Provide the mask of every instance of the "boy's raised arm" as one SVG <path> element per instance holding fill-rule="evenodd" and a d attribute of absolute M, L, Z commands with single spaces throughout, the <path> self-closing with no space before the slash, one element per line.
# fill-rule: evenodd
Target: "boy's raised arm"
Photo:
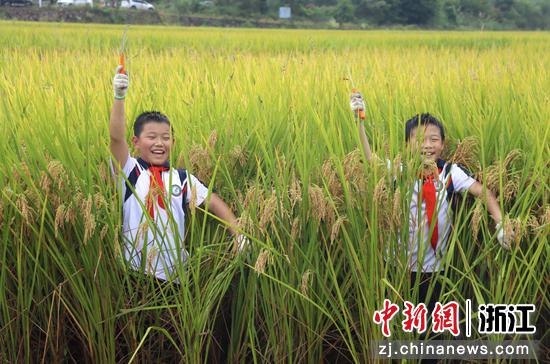
<path fill-rule="evenodd" d="M 353 92 L 350 98 L 350 106 L 352 111 L 356 116 L 356 120 L 358 120 L 359 134 L 362 147 L 364 154 L 368 162 L 372 161 L 372 154 L 369 142 L 366 135 L 364 123 L 364 116 L 365 104 L 360 93 L 358 92 Z"/>
<path fill-rule="evenodd" d="M 119 73 L 123 66 L 119 66 L 116 71 L 113 81 L 114 101 L 110 117 L 110 146 L 111 152 L 121 167 L 123 167 L 127 161 L 129 150 L 128 145 L 126 141 L 124 101 L 129 85 L 128 75 Z"/>

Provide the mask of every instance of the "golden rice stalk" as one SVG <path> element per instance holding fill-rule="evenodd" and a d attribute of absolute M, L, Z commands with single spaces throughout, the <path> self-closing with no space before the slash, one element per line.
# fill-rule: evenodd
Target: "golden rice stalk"
<path fill-rule="evenodd" d="M 508 180 L 504 186 L 503 189 L 503 195 L 506 202 L 509 202 L 516 196 L 519 189 L 519 176 L 517 175 Z"/>
<path fill-rule="evenodd" d="M 189 209 L 191 213 L 191 215 L 194 215 L 196 211 L 197 203 L 197 192 L 196 185 L 192 185 L 190 190 L 191 190 L 190 200 L 189 205 Z"/>
<path fill-rule="evenodd" d="M 20 169 L 27 178 L 27 179 L 32 180 L 32 178 L 30 170 L 26 162 L 24 160 L 21 164 Z"/>
<path fill-rule="evenodd" d="M 510 151 L 506 157 L 503 163 L 503 168 L 506 170 L 508 170 L 513 162 L 519 158 L 522 157 L 522 153 L 521 150 L 517 149 L 514 149 Z"/>
<path fill-rule="evenodd" d="M 325 181 L 327 185 L 328 190 L 333 199 L 340 202 L 343 201 L 344 194 L 343 193 L 343 188 L 340 182 L 340 180 L 336 170 L 334 167 L 334 163 L 329 159 L 323 163 L 322 170 L 322 176 Z"/>
<path fill-rule="evenodd" d="M 237 218 L 237 223 L 239 230 L 247 232 L 249 232 L 253 231 L 254 225 L 254 224 L 247 210 L 244 210 L 241 215 Z"/>
<path fill-rule="evenodd" d="M 380 178 L 380 179 L 375 187 L 373 194 L 373 199 L 376 203 L 377 201 L 378 206 L 387 206 L 387 203 L 389 199 L 389 195 L 387 187 L 385 182 L 385 178 L 384 177 Z"/>
<path fill-rule="evenodd" d="M 194 172 L 198 179 L 203 181 L 208 182 L 212 174 L 212 164 L 210 156 L 207 150 L 195 144 L 191 149 L 189 153 L 189 160 L 191 164 L 191 168 Z"/>
<path fill-rule="evenodd" d="M 392 169 L 391 174 L 392 172 L 392 176 L 397 176 L 401 175 L 402 162 L 402 158 L 401 154 L 397 154 L 395 158 L 393 160 L 391 165 Z"/>
<path fill-rule="evenodd" d="M 500 193 L 500 175 L 504 174 L 503 178 L 505 178 L 505 174 L 506 172 L 497 161 L 493 165 L 489 166 L 483 174 L 485 178 L 481 178 L 487 188 L 498 196 Z"/>
<path fill-rule="evenodd" d="M 392 221 L 392 217 L 389 203 L 390 201 L 388 189 L 385 181 L 385 177 L 381 177 L 379 181 L 375 187 L 373 194 L 373 199 L 378 209 L 379 222 L 383 228 L 390 229 Z"/>
<path fill-rule="evenodd" d="M 152 246 L 148 248 L 147 257 L 147 271 L 150 273 L 154 273 L 155 269 L 157 263 L 158 249 L 156 246 Z"/>
<path fill-rule="evenodd" d="M 30 224 L 33 219 L 33 212 L 31 208 L 28 203 L 26 196 L 22 193 L 21 193 L 17 195 L 16 206 L 20 213 L 23 219 L 23 220 L 26 224 Z"/>
<path fill-rule="evenodd" d="M 313 273 L 311 270 L 306 270 L 303 274 L 301 279 L 300 292 L 305 296 L 307 296 L 311 278 Z"/>
<path fill-rule="evenodd" d="M 238 188 L 236 188 L 235 191 L 236 197 L 229 200 L 228 203 L 232 210 L 232 211 L 236 211 L 239 210 L 240 204 L 241 203 L 245 200 L 244 199 L 242 191 Z"/>
<path fill-rule="evenodd" d="M 92 234 L 94 233 L 96 225 L 96 221 L 95 217 L 92 212 L 93 204 L 93 196 L 88 194 L 87 198 L 82 201 L 80 206 L 82 215 L 84 219 L 85 232 L 84 237 L 84 244 L 88 244 L 87 243 Z"/>
<path fill-rule="evenodd" d="M 148 221 L 145 221 L 139 225 L 137 231 L 136 237 L 134 243 L 137 244 L 141 241 L 147 242 L 148 240 L 148 236 L 149 225 Z M 138 246 L 134 247 L 137 248 L 137 247 Z"/>
<path fill-rule="evenodd" d="M 92 214 L 93 200 L 92 195 L 88 195 L 85 199 L 80 200 L 80 207 L 82 215 L 85 219 L 90 215 Z"/>
<path fill-rule="evenodd" d="M 254 204 L 255 206 L 258 198 L 258 188 L 255 186 L 251 186 L 247 191 L 245 195 L 244 202 L 243 204 L 245 209 L 250 209 Z"/>
<path fill-rule="evenodd" d="M 50 177 L 46 172 L 42 171 L 41 174 L 41 176 L 39 184 L 41 190 L 47 195 L 50 193 L 51 189 L 52 182 Z"/>
<path fill-rule="evenodd" d="M 527 225 L 530 229 L 533 234 L 535 234 L 537 230 L 540 226 L 536 216 L 530 214 L 527 220 Z"/>
<path fill-rule="evenodd" d="M 483 215 L 483 211 L 481 201 L 482 200 L 476 200 L 474 209 L 472 217 L 472 234 L 475 242 L 478 240 L 478 236 L 480 225 Z"/>
<path fill-rule="evenodd" d="M 66 209 L 65 205 L 61 204 L 57 209 L 56 212 L 54 224 L 54 235 L 57 239 L 59 229 L 63 224 L 65 220 L 65 213 Z"/>
<path fill-rule="evenodd" d="M 279 148 L 277 146 L 275 150 L 276 166 L 277 170 L 276 177 L 276 184 L 280 186 L 284 185 L 285 183 L 284 177 L 287 173 L 287 162 L 285 156 L 280 154 Z"/>
<path fill-rule="evenodd" d="M 330 240 L 331 244 L 335 241 L 343 224 L 348 221 L 346 216 L 343 215 L 339 217 L 333 225 L 331 231 Z"/>
<path fill-rule="evenodd" d="M 31 187 L 24 192 L 28 202 L 29 200 L 29 205 L 35 209 L 35 210 L 39 210 L 42 208 L 42 204 L 43 202 L 41 197 L 38 192 L 38 191 Z"/>
<path fill-rule="evenodd" d="M 103 241 L 107 234 L 109 230 L 109 227 L 106 223 L 101 230 L 100 233 L 100 241 Z"/>
<path fill-rule="evenodd" d="M 114 254 L 115 258 L 120 256 L 121 255 L 121 251 L 119 239 L 120 226 L 117 226 L 115 230 L 113 246 L 114 250 Z"/>
<path fill-rule="evenodd" d="M 108 207 L 108 205 L 102 193 L 98 192 L 94 195 L 94 206 L 96 210 L 99 210 L 103 208 L 107 209 Z"/>
<path fill-rule="evenodd" d="M 260 217 L 259 225 L 260 229 L 265 230 L 267 227 L 268 223 L 273 223 L 276 215 L 277 207 L 277 197 L 275 192 L 273 189 L 271 196 L 263 202 L 261 207 L 262 211 Z"/>
<path fill-rule="evenodd" d="M 479 143 L 476 137 L 467 137 L 459 142 L 451 158 L 450 157 L 450 162 L 460 164 L 466 167 L 468 170 L 473 171 L 479 169 L 477 156 L 479 149 Z"/>
<path fill-rule="evenodd" d="M 241 167 L 245 166 L 247 162 L 247 156 L 246 151 L 243 150 L 242 146 L 238 145 L 235 145 L 230 152 L 230 158 L 233 164 L 237 164 Z"/>
<path fill-rule="evenodd" d="M 291 206 L 291 209 L 294 209 L 295 205 L 302 202 L 302 191 L 300 182 L 294 175 L 293 177 L 289 187 L 288 193 Z"/>
<path fill-rule="evenodd" d="M 367 189 L 367 176 L 363 168 L 361 156 L 361 151 L 356 148 L 352 152 L 348 153 L 344 159 L 343 164 L 344 174 L 346 179 L 355 190 L 362 194 L 366 193 Z"/>
<path fill-rule="evenodd" d="M 392 221 L 394 226 L 397 227 L 401 224 L 402 220 L 401 213 L 402 213 L 401 202 L 401 192 L 399 187 L 397 187 L 394 193 L 393 200 L 391 218 Z"/>
<path fill-rule="evenodd" d="M 291 238 L 294 242 L 300 235 L 301 229 L 301 218 L 299 217 L 295 217 L 291 225 Z"/>
<path fill-rule="evenodd" d="M 107 185 L 109 181 L 109 175 L 110 175 L 107 171 L 108 169 L 105 164 L 106 163 L 101 163 L 99 166 L 99 173 L 100 181 L 103 185 Z"/>
<path fill-rule="evenodd" d="M 514 219 L 510 219 L 510 225 L 512 226 L 513 232 L 514 243 L 518 246 L 525 235 L 525 227 L 520 218 L 516 218 Z"/>
<path fill-rule="evenodd" d="M 75 192 L 73 201 L 75 201 L 75 203 L 81 205 L 79 206 L 81 210 L 83 209 L 82 204 L 85 203 L 86 198 L 85 197 L 83 193 L 82 193 L 78 188 L 76 192 Z"/>
<path fill-rule="evenodd" d="M 385 156 L 389 156 L 390 154 L 390 144 L 388 143 L 384 143 L 383 148 L 384 146 L 384 150 Z"/>
<path fill-rule="evenodd" d="M 17 185 L 22 185 L 22 178 L 17 167 L 12 167 L 10 174 Z"/>
<path fill-rule="evenodd" d="M 4 209 L 3 200 L 1 196 L 0 197 L 0 224 L 4 223 L 3 222 L 4 216 L 3 212 L 4 214 Z"/>
<path fill-rule="evenodd" d="M 216 129 L 213 129 L 208 139 L 207 143 L 210 150 L 214 150 L 215 146 L 217 142 L 218 137 Z"/>
<path fill-rule="evenodd" d="M 71 203 L 65 210 L 64 221 L 65 223 L 69 223 L 73 225 L 75 224 L 77 215 L 76 210 L 73 203 Z"/>
<path fill-rule="evenodd" d="M 511 247 L 513 241 L 515 241 L 517 237 L 516 234 L 517 234 L 516 227 L 515 219 L 511 219 L 507 214 L 503 219 L 502 224 L 502 228 L 504 232 L 504 241 L 505 245 Z"/>
<path fill-rule="evenodd" d="M 94 215 L 90 214 L 85 219 L 85 225 L 84 242 L 85 246 L 88 242 L 88 241 L 94 232 L 96 227 L 96 221 Z"/>
<path fill-rule="evenodd" d="M 259 254 L 254 266 L 254 269 L 258 275 L 261 274 L 265 273 L 265 269 L 267 264 L 272 264 L 273 262 L 273 258 L 270 252 L 264 249 Z"/>
<path fill-rule="evenodd" d="M 541 226 L 543 226 L 548 227 L 550 223 L 550 206 L 548 205 L 546 205 L 542 211 L 539 217 L 539 221 Z"/>
<path fill-rule="evenodd" d="M 57 184 L 57 188 L 61 190 L 65 187 L 67 175 L 65 169 L 60 161 L 56 160 L 53 160 L 49 162 L 47 166 L 47 170 L 49 174 L 55 182 Z"/>
<path fill-rule="evenodd" d="M 299 217 L 295 217 L 293 221 L 291 227 L 291 234 L 290 238 L 289 251 L 290 255 L 292 255 L 294 250 L 294 246 L 297 240 L 300 235 L 301 229 L 301 220 Z"/>
<path fill-rule="evenodd" d="M 310 210 L 314 219 L 315 219 L 319 222 L 325 219 L 327 214 L 327 210 L 326 201 L 324 197 L 323 189 L 316 185 L 310 186 L 308 191 Z"/>
<path fill-rule="evenodd" d="M 428 176 L 432 176 L 437 175 L 438 171 L 438 169 L 435 161 L 433 160 L 426 160 L 426 159 L 422 161 L 422 167 L 421 165 L 422 171 L 422 175 L 427 177 Z"/>
<path fill-rule="evenodd" d="M 180 152 L 176 158 L 176 165 L 179 166 L 184 166 L 186 164 L 185 161 L 184 153 L 182 152 Z"/>

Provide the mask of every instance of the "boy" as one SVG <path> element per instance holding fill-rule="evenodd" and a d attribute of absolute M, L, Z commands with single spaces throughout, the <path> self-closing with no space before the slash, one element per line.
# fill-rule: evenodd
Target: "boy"
<path fill-rule="evenodd" d="M 428 294 L 428 288 L 433 275 L 441 270 L 445 260 L 446 246 L 451 230 L 452 209 L 447 195 L 452 193 L 449 187 L 453 188 L 455 193 L 467 191 L 476 197 L 481 197 L 496 224 L 497 236 L 499 242 L 505 249 L 509 249 L 509 237 L 505 237 L 502 227 L 502 214 L 497 200 L 492 192 L 486 189 L 457 164 L 450 164 L 441 159 L 445 144 L 445 135 L 444 128 L 441 122 L 429 114 L 417 115 L 406 122 L 405 129 L 405 138 L 407 145 L 411 147 L 413 151 L 419 153 L 423 162 L 433 163 L 437 165 L 438 173 L 418 179 L 413 188 L 409 218 L 408 265 L 411 272 L 411 288 L 416 281 L 417 272 L 420 272 L 419 301 L 424 302 Z M 367 160 L 372 162 L 372 155 L 370 147 L 365 131 L 363 120 L 359 124 L 359 131 L 361 143 Z M 350 108 L 356 115 L 366 108 L 360 93 L 352 93 L 350 100 Z M 437 281 L 427 307 L 431 313 L 439 296 L 441 288 Z"/>
<path fill-rule="evenodd" d="M 174 142 L 171 125 L 167 117 L 159 112 L 146 112 L 139 115 L 134 124 L 134 135 L 132 139 L 135 148 L 141 156 L 137 160 L 129 155 L 129 149 L 125 137 L 125 124 L 124 101 L 129 85 L 129 80 L 126 74 L 120 73 L 122 66 L 118 66 L 113 80 L 114 102 L 110 118 L 110 149 L 118 165 L 111 170 L 117 175 L 119 165 L 126 178 L 122 178 L 123 214 L 124 254 L 132 269 L 154 275 L 157 279 L 178 281 L 176 268 L 186 261 L 187 253 L 183 247 L 184 231 L 184 204 L 195 203 L 197 207 L 209 199 L 208 210 L 228 224 L 228 229 L 235 238 L 239 251 L 249 244 L 245 236 L 237 233 L 237 219 L 223 200 L 216 193 L 209 193 L 208 189 L 195 177 L 182 170 L 173 169 L 169 165 L 169 155 Z"/>

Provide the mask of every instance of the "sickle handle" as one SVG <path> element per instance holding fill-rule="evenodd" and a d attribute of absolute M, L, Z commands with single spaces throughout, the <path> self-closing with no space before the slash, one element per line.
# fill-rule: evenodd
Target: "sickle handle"
<path fill-rule="evenodd" d="M 125 60 L 124 53 L 121 52 L 119 56 L 119 65 L 123 67 L 122 68 L 119 72 L 121 74 L 125 74 L 126 76 L 125 64 Z"/>

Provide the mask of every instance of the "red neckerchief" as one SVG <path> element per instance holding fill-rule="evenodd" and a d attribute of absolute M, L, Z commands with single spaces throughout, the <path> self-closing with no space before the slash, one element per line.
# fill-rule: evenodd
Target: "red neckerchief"
<path fill-rule="evenodd" d="M 438 176 L 432 175 L 424 178 L 424 182 L 422 186 L 422 199 L 426 205 L 428 224 L 431 229 L 432 224 L 434 224 L 434 228 L 431 237 L 431 246 L 435 252 L 438 240 L 438 221 L 436 207 L 437 200 L 436 195 L 436 190 L 434 182 L 438 181 Z M 433 221 L 435 216 L 435 222 Z"/>
<path fill-rule="evenodd" d="M 151 219 L 154 219 L 154 211 L 153 194 L 157 194 L 157 201 L 160 208 L 165 209 L 164 199 L 165 191 L 165 187 L 163 183 L 162 176 L 162 172 L 170 170 L 170 168 L 168 164 L 160 166 L 153 166 L 146 162 L 140 158 L 138 161 L 144 167 L 150 171 L 150 182 L 149 193 L 147 194 L 146 205 L 146 209 L 149 213 Z"/>

